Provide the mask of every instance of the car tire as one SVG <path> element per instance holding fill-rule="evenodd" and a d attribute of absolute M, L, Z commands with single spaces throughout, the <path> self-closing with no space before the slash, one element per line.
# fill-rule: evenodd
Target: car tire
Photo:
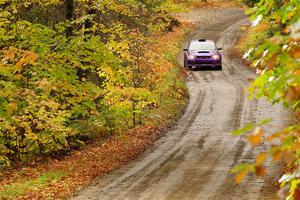
<path fill-rule="evenodd" d="M 192 70 L 192 67 L 187 65 L 186 59 L 184 62 L 184 68 L 188 70 Z"/>
<path fill-rule="evenodd" d="M 217 70 L 222 70 L 222 65 L 221 65 L 217 67 Z"/>
<path fill-rule="evenodd" d="M 184 59 L 184 68 L 188 68 L 186 59 Z"/>

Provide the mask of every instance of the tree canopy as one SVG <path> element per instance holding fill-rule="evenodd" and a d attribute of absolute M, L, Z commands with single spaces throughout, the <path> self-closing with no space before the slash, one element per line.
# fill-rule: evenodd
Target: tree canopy
<path fill-rule="evenodd" d="M 178 25 L 177 21 L 171 17 L 170 12 L 178 9 L 172 0 L 154 0 L 149 1 L 133 0 L 46 0 L 26 0 L 22 1 L 14 0 L 0 0 L 0 155 L 0 165 L 5 166 L 9 165 L 13 162 L 23 162 L 31 159 L 37 155 L 49 155 L 79 147 L 85 142 L 94 137 L 104 138 L 114 133 L 158 119 L 159 115 L 149 113 L 159 108 L 163 101 L 173 98 L 173 92 L 176 88 L 184 90 L 184 86 L 172 81 L 177 75 L 160 66 L 168 60 L 164 58 L 153 60 L 156 55 L 156 51 L 149 51 L 150 46 L 155 44 L 155 38 L 164 32 L 171 31 L 174 26 Z M 183 94 L 174 98 L 183 98 Z"/>

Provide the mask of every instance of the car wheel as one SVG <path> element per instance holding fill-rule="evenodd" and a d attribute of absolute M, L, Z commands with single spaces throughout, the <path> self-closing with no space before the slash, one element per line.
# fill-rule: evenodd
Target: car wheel
<path fill-rule="evenodd" d="M 186 59 L 184 59 L 184 68 L 188 68 Z"/>
<path fill-rule="evenodd" d="M 222 70 L 222 65 L 221 65 L 217 67 L 217 70 Z"/>

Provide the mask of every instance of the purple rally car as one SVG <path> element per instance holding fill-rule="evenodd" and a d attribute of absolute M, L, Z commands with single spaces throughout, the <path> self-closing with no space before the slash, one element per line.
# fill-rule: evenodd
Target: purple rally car
<path fill-rule="evenodd" d="M 222 55 L 220 52 L 221 48 L 217 48 L 214 42 L 211 40 L 199 39 L 201 40 L 192 40 L 189 44 L 187 49 L 184 49 L 185 53 L 184 54 L 184 67 L 192 69 L 193 68 L 198 68 L 211 67 L 218 70 L 222 70 Z"/>

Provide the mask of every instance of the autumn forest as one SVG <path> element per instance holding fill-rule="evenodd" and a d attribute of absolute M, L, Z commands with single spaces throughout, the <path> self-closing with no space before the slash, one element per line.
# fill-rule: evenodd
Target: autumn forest
<path fill-rule="evenodd" d="M 201 199 L 278 199 L 300 200 L 300 62 L 300 0 L 93 0 L 0 0 L 0 199 L 106 199 L 180 199 L 184 200 Z M 194 59 L 186 47 L 191 40 L 206 41 L 214 41 L 216 45 L 213 53 L 220 51 L 219 56 L 223 58 L 223 70 L 185 68 L 183 50 Z M 92 183 L 97 186 L 89 187 Z"/>

